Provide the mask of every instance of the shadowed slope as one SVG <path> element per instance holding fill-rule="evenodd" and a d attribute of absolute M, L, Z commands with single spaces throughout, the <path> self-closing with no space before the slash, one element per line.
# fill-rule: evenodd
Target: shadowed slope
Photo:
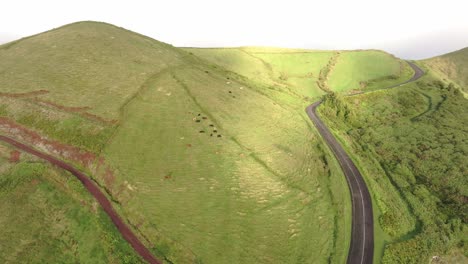
<path fill-rule="evenodd" d="M 436 57 L 424 60 L 422 62 L 431 69 L 437 74 L 444 80 L 450 82 L 455 82 L 466 94 L 468 91 L 468 47 L 460 50 Z"/>

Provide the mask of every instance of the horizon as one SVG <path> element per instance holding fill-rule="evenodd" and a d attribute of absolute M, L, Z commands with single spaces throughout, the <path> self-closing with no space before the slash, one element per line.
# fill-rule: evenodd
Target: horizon
<path fill-rule="evenodd" d="M 444 48 L 437 50 L 437 46 L 432 56 L 427 57 L 423 57 L 411 58 L 410 52 L 402 50 L 401 54 L 396 54 L 388 50 L 370 47 L 368 48 L 346 49 L 348 48 L 338 49 L 317 48 L 309 47 L 280 46 L 253 45 L 227 46 L 192 46 L 188 45 L 184 46 L 177 46 L 170 43 L 164 42 L 178 48 L 198 48 L 202 49 L 219 48 L 232 48 L 255 47 L 275 48 L 298 49 L 308 50 L 327 51 L 337 51 L 335 50 L 343 51 L 366 50 L 378 50 L 386 52 L 396 56 L 403 59 L 410 60 L 422 60 L 431 58 L 443 55 L 461 50 L 468 47 L 468 45 L 462 45 L 458 47 L 448 48 Z M 2 35 L 0 32 L 0 45 L 6 44 L 15 41 L 35 35 L 41 34 L 50 30 L 60 28 L 67 25 L 75 23 L 84 22 L 95 22 L 104 23 L 120 27 L 122 26 L 113 24 L 103 21 L 96 21 L 86 20 L 84 21 L 79 21 L 73 22 L 52 28 L 51 29 L 39 32 L 29 35 L 20 37 L 12 35 Z M 141 33 L 130 29 L 123 27 L 121 27 L 136 33 Z M 148 36 L 158 41 L 164 41 Z"/>
<path fill-rule="evenodd" d="M 204 0 L 194 3 L 180 0 L 162 4 L 142 0 L 129 3 L 104 1 L 97 3 L 87 0 L 77 2 L 65 3 L 49 0 L 39 3 L 28 3 L 24 0 L 6 4 L 5 12 L 0 17 L 0 24 L 13 26 L 0 28 L 0 45 L 9 42 L 79 21 L 100 21 L 118 26 L 150 37 L 177 47 L 196 47 L 200 48 L 257 46 L 322 50 L 362 50 L 371 49 L 382 50 L 404 59 L 419 60 L 441 55 L 468 47 L 468 17 L 463 15 L 464 6 L 455 0 L 449 0 L 442 6 L 436 1 L 431 0 L 424 3 L 424 12 L 419 11 L 419 3 L 407 3 L 402 0 L 392 1 L 391 5 L 383 1 L 360 0 L 350 3 L 337 0 L 315 3 L 293 0 L 286 2 L 273 2 L 259 1 L 252 3 L 241 1 L 223 6 L 213 0 Z M 25 3 L 30 7 L 24 10 Z M 401 19 L 408 16 L 409 20 Z M 17 16 L 21 12 L 24 16 Z"/>

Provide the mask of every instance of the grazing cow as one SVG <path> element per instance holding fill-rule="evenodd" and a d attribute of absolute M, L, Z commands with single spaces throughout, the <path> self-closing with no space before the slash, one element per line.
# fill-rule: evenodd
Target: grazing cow
<path fill-rule="evenodd" d="M 211 132 L 210 136 L 212 137 L 213 135 Z"/>
<path fill-rule="evenodd" d="M 217 135 L 218 138 L 223 137 L 221 135 Z"/>
<path fill-rule="evenodd" d="M 232 93 L 232 91 L 229 91 L 229 93 Z"/>
<path fill-rule="evenodd" d="M 208 125 L 211 127 L 214 127 L 214 125 L 212 124 Z"/>
<path fill-rule="evenodd" d="M 206 132 L 202 130 L 200 131 L 198 132 L 200 133 L 204 133 Z"/>
<path fill-rule="evenodd" d="M 201 118 L 206 120 L 207 118 L 208 117 L 203 117 Z"/>
<path fill-rule="evenodd" d="M 213 133 L 217 133 L 217 132 L 216 128 L 214 131 L 213 129 Z"/>
<path fill-rule="evenodd" d="M 197 119 L 196 122 L 200 122 L 202 121 Z"/>

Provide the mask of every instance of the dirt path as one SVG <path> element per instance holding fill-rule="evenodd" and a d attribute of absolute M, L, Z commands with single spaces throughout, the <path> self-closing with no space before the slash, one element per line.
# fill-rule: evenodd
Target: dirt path
<path fill-rule="evenodd" d="M 143 244 L 124 221 L 119 216 L 113 208 L 111 203 L 109 200 L 90 178 L 71 165 L 52 156 L 36 150 L 11 138 L 0 135 L 0 140 L 9 144 L 15 147 L 49 162 L 73 174 L 96 199 L 107 214 L 124 238 L 144 260 L 151 264 L 161 264 L 162 262 L 155 258 L 145 245 Z"/>
<path fill-rule="evenodd" d="M 374 244 L 374 231 L 372 203 L 371 196 L 364 180 L 361 174 L 353 162 L 340 144 L 319 117 L 316 112 L 316 108 L 320 105 L 322 101 L 318 101 L 306 108 L 306 112 L 327 144 L 334 154 L 340 165 L 347 180 L 351 195 L 352 203 L 352 226 L 351 241 L 347 261 L 348 264 L 367 264 L 373 262 Z M 413 77 L 407 81 L 399 84 L 384 88 L 382 89 L 390 89 L 419 79 L 424 73 L 419 67 L 412 63 L 408 62 L 415 72 Z"/>

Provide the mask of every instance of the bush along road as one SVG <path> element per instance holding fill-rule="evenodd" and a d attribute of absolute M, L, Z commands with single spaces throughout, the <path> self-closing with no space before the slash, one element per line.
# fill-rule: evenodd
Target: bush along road
<path fill-rule="evenodd" d="M 349 247 L 347 262 L 349 264 L 368 264 L 373 262 L 374 240 L 374 231 L 372 202 L 369 191 L 361 174 L 349 156 L 317 114 L 316 109 L 323 101 L 317 101 L 306 108 L 306 112 L 340 164 L 347 181 L 350 191 L 352 203 L 352 224 L 350 248 Z M 414 71 L 413 77 L 406 81 L 383 89 L 388 89 L 400 86 L 407 83 L 417 80 L 423 76 L 424 72 L 414 63 L 408 62 L 411 67 Z"/>

